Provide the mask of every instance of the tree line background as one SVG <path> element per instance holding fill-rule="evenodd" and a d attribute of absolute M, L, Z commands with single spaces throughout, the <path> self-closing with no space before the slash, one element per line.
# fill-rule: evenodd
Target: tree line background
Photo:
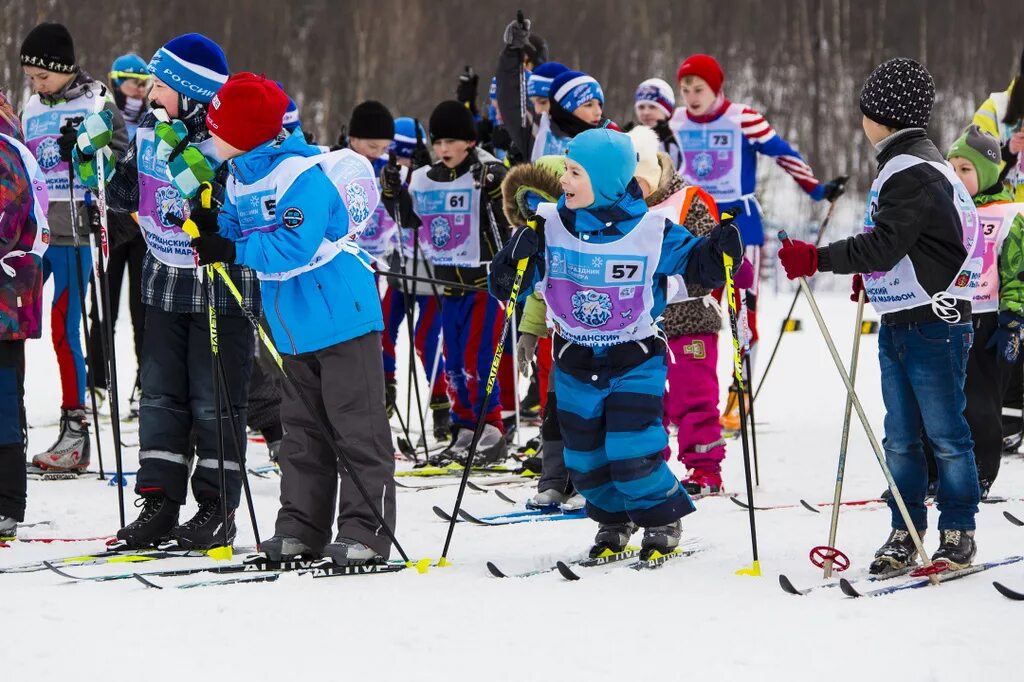
<path fill-rule="evenodd" d="M 40 21 L 61 21 L 72 31 L 79 63 L 95 77 L 104 79 L 113 58 L 133 50 L 147 60 L 165 41 L 183 32 L 200 31 L 223 45 L 232 71 L 251 70 L 281 80 L 299 105 L 304 127 L 321 142 L 333 142 L 355 103 L 368 98 L 380 99 L 396 114 L 427 118 L 435 103 L 454 95 L 457 78 L 466 64 L 481 72 L 479 104 L 485 110 L 488 81 L 502 46 L 502 30 L 520 7 L 549 44 L 550 58 L 594 75 L 605 87 L 607 113 L 620 124 L 631 119 L 634 87 L 647 77 L 660 76 L 672 84 L 679 60 L 697 51 L 715 55 L 726 70 L 726 96 L 761 109 L 779 132 L 797 146 L 823 180 L 846 171 L 853 177 L 852 191 L 865 192 L 874 168 L 873 154 L 862 135 L 857 100 L 861 84 L 874 65 L 892 56 L 910 56 L 925 63 L 937 81 L 938 96 L 930 134 L 944 150 L 991 91 L 1004 90 L 1015 74 L 1024 42 L 1024 2 L 1013 0 L 636 0 L 576 0 L 571 2 L 475 0 L 241 0 L 152 2 L 113 0 L 0 0 L 3 57 L 0 85 L 19 105 L 27 92 L 17 53 L 25 34 Z M 812 210 L 784 175 L 762 161 L 762 201 L 784 214 Z"/>

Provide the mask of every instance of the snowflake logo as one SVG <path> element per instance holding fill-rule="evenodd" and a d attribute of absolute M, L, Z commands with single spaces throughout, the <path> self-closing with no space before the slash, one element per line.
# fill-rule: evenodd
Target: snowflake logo
<path fill-rule="evenodd" d="M 59 145 L 56 138 L 47 138 L 42 141 L 37 148 L 37 153 L 39 165 L 44 171 L 48 171 L 56 167 L 61 162 Z"/>
<path fill-rule="evenodd" d="M 602 256 L 594 256 L 592 260 L 592 267 L 598 268 L 602 266 L 604 262 Z"/>
<path fill-rule="evenodd" d="M 601 327 L 612 318 L 612 302 L 609 295 L 589 289 L 573 293 L 571 300 L 574 318 L 583 324 L 592 327 Z"/>
<path fill-rule="evenodd" d="M 346 203 L 349 213 L 351 221 L 357 224 L 363 223 L 370 217 L 369 202 L 366 190 L 359 184 L 353 182 L 346 186 L 345 190 L 346 198 Z"/>
<path fill-rule="evenodd" d="M 693 167 L 693 171 L 698 178 L 705 178 L 710 175 L 714 167 L 714 163 L 713 158 L 709 152 L 702 152 L 694 156 L 692 163 Z"/>
<path fill-rule="evenodd" d="M 172 228 L 177 227 L 168 219 L 168 215 L 172 215 L 183 220 L 186 218 L 184 201 L 181 196 L 173 186 L 162 186 L 155 193 L 155 197 L 158 215 L 163 226 L 167 228 Z"/>
<path fill-rule="evenodd" d="M 451 226 L 447 219 L 441 216 L 433 218 L 430 224 L 430 232 L 432 245 L 438 249 L 446 247 L 451 238 Z"/>

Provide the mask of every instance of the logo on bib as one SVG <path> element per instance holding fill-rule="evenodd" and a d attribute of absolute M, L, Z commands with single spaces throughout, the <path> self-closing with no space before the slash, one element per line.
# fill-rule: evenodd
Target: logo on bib
<path fill-rule="evenodd" d="M 612 302 L 609 295 L 589 289 L 573 293 L 571 300 L 574 318 L 583 324 L 592 327 L 601 327 L 612 318 Z"/>
<path fill-rule="evenodd" d="M 292 207 L 285 211 L 282 217 L 282 222 L 284 226 L 290 229 L 294 229 L 300 226 L 304 220 L 304 216 L 300 209 Z"/>
<path fill-rule="evenodd" d="M 430 233 L 432 245 L 437 248 L 442 248 L 447 245 L 451 237 L 451 226 L 447 219 L 443 217 L 435 217 L 430 224 Z"/>
<path fill-rule="evenodd" d="M 345 191 L 346 195 L 345 202 L 348 209 L 351 222 L 358 224 L 364 223 L 370 217 L 369 201 L 365 188 L 354 182 L 346 186 Z"/>
<path fill-rule="evenodd" d="M 168 220 L 168 214 L 175 216 L 180 219 L 184 220 L 186 216 L 184 210 L 184 201 L 181 196 L 173 186 L 163 186 L 155 191 L 155 199 L 157 207 L 157 212 L 162 225 L 166 228 L 173 228 L 177 227 L 174 223 Z"/>
<path fill-rule="evenodd" d="M 704 178 L 710 175 L 714 168 L 714 163 L 713 158 L 709 152 L 702 152 L 694 156 L 692 163 L 693 167 L 693 171 L 698 178 Z"/>
<path fill-rule="evenodd" d="M 47 171 L 52 169 L 60 163 L 60 148 L 55 138 L 47 138 L 41 142 L 37 148 L 38 161 L 41 168 Z"/>

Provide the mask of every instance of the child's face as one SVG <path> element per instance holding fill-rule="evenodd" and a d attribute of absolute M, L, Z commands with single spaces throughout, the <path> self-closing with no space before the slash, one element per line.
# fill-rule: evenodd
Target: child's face
<path fill-rule="evenodd" d="M 662 108 L 655 104 L 648 102 L 639 102 L 636 106 L 637 115 L 640 123 L 647 127 L 654 127 L 660 121 L 667 119 L 667 116 Z"/>
<path fill-rule="evenodd" d="M 539 115 L 543 113 L 547 113 L 550 109 L 550 101 L 548 97 L 532 96 L 531 95 L 530 100 L 533 106 L 535 112 Z"/>
<path fill-rule="evenodd" d="M 685 76 L 680 83 L 680 93 L 685 103 L 687 110 L 691 115 L 698 116 L 707 114 L 717 98 L 716 94 L 704 79 L 696 76 Z"/>
<path fill-rule="evenodd" d="M 865 115 L 862 118 L 862 127 L 867 137 L 872 145 L 877 145 L 883 140 L 888 137 L 897 130 L 874 121 Z"/>
<path fill-rule="evenodd" d="M 172 89 L 165 83 L 159 79 L 154 77 L 153 81 L 153 85 L 149 93 L 149 99 L 154 102 L 165 110 L 171 119 L 178 118 L 180 114 L 178 93 Z"/>
<path fill-rule="evenodd" d="M 972 197 L 976 196 L 980 191 L 977 173 L 975 166 L 967 159 L 963 157 L 953 157 L 948 160 L 958 177 L 959 177 Z"/>
<path fill-rule="evenodd" d="M 473 141 L 459 140 L 446 138 L 442 138 L 433 142 L 432 146 L 435 154 L 442 162 L 446 167 L 451 169 L 455 168 L 465 161 L 470 150 L 477 144 Z"/>
<path fill-rule="evenodd" d="M 59 92 L 74 78 L 74 74 L 65 74 L 48 71 L 39 67 L 29 66 L 23 66 L 24 74 L 30 79 L 30 84 L 32 91 L 41 95 L 52 95 Z"/>
<path fill-rule="evenodd" d="M 126 79 L 120 84 L 119 89 L 126 97 L 134 99 L 145 99 L 147 92 L 146 81 L 135 79 Z"/>
<path fill-rule="evenodd" d="M 352 150 L 372 161 L 381 157 L 386 154 L 391 143 L 391 139 L 373 139 L 349 137 L 349 145 Z"/>
<path fill-rule="evenodd" d="M 211 137 L 218 157 L 221 161 L 226 161 L 239 156 L 245 152 L 236 148 L 214 134 L 211 133 Z"/>
<path fill-rule="evenodd" d="M 579 164 L 571 159 L 566 158 L 566 172 L 560 177 L 560 184 L 565 194 L 565 206 L 571 209 L 581 209 L 591 205 L 594 201 L 594 195 L 589 176 L 585 169 Z"/>
<path fill-rule="evenodd" d="M 591 99 L 573 111 L 573 115 L 590 125 L 596 126 L 600 123 L 603 114 L 602 105 L 600 101 L 596 99 Z"/>

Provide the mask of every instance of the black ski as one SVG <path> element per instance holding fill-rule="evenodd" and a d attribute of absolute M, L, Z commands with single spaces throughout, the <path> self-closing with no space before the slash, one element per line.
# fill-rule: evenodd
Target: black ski
<path fill-rule="evenodd" d="M 1006 598 L 1016 601 L 1024 601 L 1024 593 L 1018 592 L 1009 588 L 997 581 L 993 581 L 993 585 L 996 590 Z"/>
<path fill-rule="evenodd" d="M 929 577 L 922 577 L 914 580 L 865 592 L 859 592 L 847 579 L 840 579 L 840 589 L 847 597 L 865 597 L 882 596 L 909 589 L 916 589 L 928 586 L 933 583 Z M 1024 556 L 1013 556 L 1000 560 L 978 564 L 959 570 L 947 571 L 936 574 L 937 581 L 941 583 L 958 579 L 994 568 L 1019 562 L 1024 560 Z"/>

